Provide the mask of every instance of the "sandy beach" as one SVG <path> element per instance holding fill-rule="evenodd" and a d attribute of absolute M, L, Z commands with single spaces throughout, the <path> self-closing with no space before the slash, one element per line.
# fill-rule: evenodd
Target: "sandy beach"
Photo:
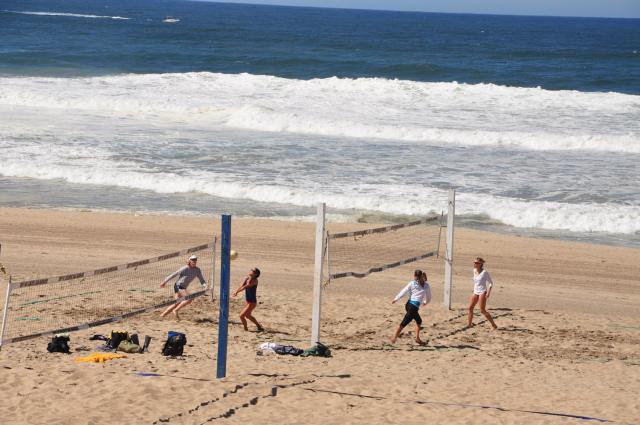
<path fill-rule="evenodd" d="M 456 228 L 453 310 L 442 310 L 443 259 L 428 259 L 417 265 L 428 272 L 434 300 L 423 310 L 425 346 L 419 346 L 407 335 L 392 346 L 389 339 L 404 313 L 402 303 L 389 304 L 397 292 L 411 279 L 413 264 L 361 279 L 344 279 L 330 283 L 323 293 L 322 339 L 332 350 L 333 358 L 256 355 L 259 343 L 274 342 L 308 349 L 310 336 L 314 233 L 314 223 L 233 218 L 232 245 L 241 254 L 232 264 L 231 287 L 235 288 L 253 265 L 262 268 L 255 315 L 267 329 L 265 333 L 244 332 L 237 316 L 244 304 L 242 296 L 231 299 L 227 379 L 216 380 L 218 305 L 203 296 L 185 309 L 180 322 L 173 318 L 160 319 L 158 310 L 123 322 L 71 333 L 71 355 L 47 353 L 47 337 L 3 346 L 0 356 L 0 415 L 3 424 L 204 423 L 463 423 L 547 424 L 599 423 L 590 418 L 626 423 L 640 423 L 640 249 L 529 238 Z M 16 281 L 94 269 L 158 255 L 209 241 L 221 228 L 218 219 L 57 210 L 0 208 L 0 261 Z M 102 364 L 75 363 L 73 359 L 93 352 L 97 344 L 88 336 L 109 333 L 113 328 L 154 336 L 149 353 L 131 355 Z M 497 285 L 488 305 L 500 329 L 493 332 L 476 309 L 475 327 L 464 330 L 473 258 L 483 255 Z M 173 359 L 162 356 L 159 351 L 168 330 L 180 330 L 188 336 L 184 356 Z M 353 228 L 354 224 L 329 224 L 330 230 Z M 2 300 L 7 277 L 0 275 Z"/>

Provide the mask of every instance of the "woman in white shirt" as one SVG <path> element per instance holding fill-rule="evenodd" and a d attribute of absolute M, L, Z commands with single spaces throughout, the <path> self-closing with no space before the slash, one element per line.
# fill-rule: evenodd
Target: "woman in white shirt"
<path fill-rule="evenodd" d="M 467 327 L 471 327 L 473 324 L 473 318 L 475 305 L 479 302 L 480 304 L 480 311 L 490 323 L 493 329 L 498 329 L 491 315 L 486 309 L 486 302 L 490 295 L 492 289 L 493 283 L 492 279 L 488 271 L 483 268 L 485 262 L 483 258 L 479 257 L 475 257 L 473 274 L 474 288 L 474 293 L 470 299 L 470 303 L 468 311 L 468 323 Z"/>
<path fill-rule="evenodd" d="M 395 343 L 403 329 L 407 325 L 414 319 L 416 323 L 416 334 L 415 341 L 420 344 L 424 343 L 420 338 L 420 333 L 422 320 L 419 314 L 419 309 L 421 305 L 426 305 L 431 299 L 431 294 L 430 287 L 427 281 L 427 274 L 419 270 L 415 270 L 414 275 L 414 279 L 410 282 L 399 292 L 391 303 L 393 304 L 407 294 L 411 294 L 405 306 L 406 313 L 390 342 Z"/>

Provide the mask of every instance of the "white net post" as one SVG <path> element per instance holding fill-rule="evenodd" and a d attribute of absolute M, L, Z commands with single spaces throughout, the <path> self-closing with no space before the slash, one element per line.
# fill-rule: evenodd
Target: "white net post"
<path fill-rule="evenodd" d="M 320 342 L 320 326 L 321 306 L 322 284 L 325 244 L 325 217 L 326 207 L 324 203 L 320 203 L 317 207 L 317 216 L 315 242 L 315 260 L 314 277 L 313 298 L 312 321 L 311 344 L 314 345 Z"/>
<path fill-rule="evenodd" d="M 448 201 L 447 224 L 447 234 L 446 243 L 445 264 L 444 293 L 444 310 L 451 310 L 452 287 L 453 277 L 453 254 L 454 232 L 455 200 L 455 189 L 449 189 Z"/>
<path fill-rule="evenodd" d="M 0 351 L 3 344 L 4 339 L 5 327 L 7 319 L 9 302 L 11 290 L 12 282 L 11 276 L 10 275 L 8 280 L 3 311 L 1 328 L 0 329 Z"/>

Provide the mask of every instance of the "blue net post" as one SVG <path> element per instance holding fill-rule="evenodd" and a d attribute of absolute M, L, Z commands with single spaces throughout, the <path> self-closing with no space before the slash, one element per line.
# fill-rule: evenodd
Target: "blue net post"
<path fill-rule="evenodd" d="M 226 377 L 227 344 L 228 336 L 228 321 L 230 288 L 230 258 L 231 236 L 231 215 L 222 215 L 221 236 L 221 260 L 220 283 L 220 301 L 219 318 L 218 341 L 217 372 L 216 377 L 219 379 Z"/>

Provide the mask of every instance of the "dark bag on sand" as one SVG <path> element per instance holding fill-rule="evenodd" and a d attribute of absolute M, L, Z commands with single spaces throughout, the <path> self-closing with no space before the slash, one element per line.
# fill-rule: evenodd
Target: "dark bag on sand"
<path fill-rule="evenodd" d="M 322 343 L 318 342 L 317 344 L 310 348 L 304 351 L 301 355 L 303 357 L 311 356 L 326 357 L 332 357 L 330 349 Z"/>
<path fill-rule="evenodd" d="M 116 351 L 119 351 L 129 353 L 143 353 L 147 350 L 152 338 L 148 336 L 145 336 L 144 345 L 140 346 L 138 335 L 136 334 L 131 334 L 127 339 L 120 342 Z"/>
<path fill-rule="evenodd" d="M 121 342 L 127 340 L 129 334 L 125 331 L 112 331 L 110 334 L 109 338 L 107 340 L 107 346 L 113 349 L 117 349 L 120 343 Z"/>
<path fill-rule="evenodd" d="M 177 332 L 169 331 L 167 341 L 166 341 L 162 350 L 162 354 L 166 356 L 179 356 L 183 354 L 184 346 L 187 342 L 185 334 Z"/>
<path fill-rule="evenodd" d="M 68 354 L 70 353 L 70 349 L 68 343 L 70 339 L 69 336 L 63 335 L 57 335 L 52 338 L 51 342 L 48 343 L 47 350 L 52 353 L 55 352 L 67 353 Z"/>
<path fill-rule="evenodd" d="M 131 334 L 133 335 L 128 335 L 130 336 L 126 339 L 129 341 L 133 343 L 134 344 L 139 345 L 139 339 L 137 334 Z"/>
<path fill-rule="evenodd" d="M 288 345 L 286 346 L 277 346 L 274 350 L 277 354 L 286 355 L 292 355 L 297 356 L 301 355 L 304 351 L 304 350 L 297 348 L 293 346 Z"/>
<path fill-rule="evenodd" d="M 118 351 L 129 353 L 140 353 L 142 349 L 139 345 L 134 343 L 134 342 L 128 340 L 124 340 L 119 343 L 117 350 Z"/>

